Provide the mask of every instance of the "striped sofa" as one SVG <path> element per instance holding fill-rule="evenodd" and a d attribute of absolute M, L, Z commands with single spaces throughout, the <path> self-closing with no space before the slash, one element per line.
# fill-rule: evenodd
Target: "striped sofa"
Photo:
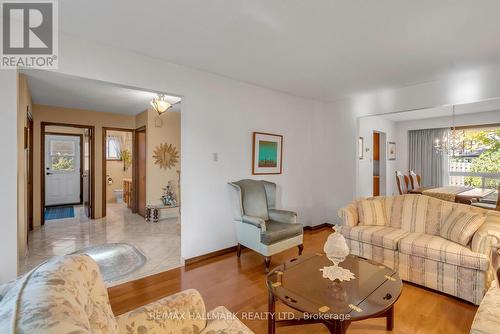
<path fill-rule="evenodd" d="M 479 305 L 493 278 L 490 257 L 491 246 L 500 242 L 500 213 L 471 206 L 445 201 L 422 195 L 407 194 L 405 195 L 355 200 L 339 210 L 338 215 L 343 221 L 341 232 L 346 239 L 352 254 L 380 262 L 398 271 L 400 277 L 404 280 L 446 293 Z M 484 222 L 474 234 L 470 242 L 465 246 L 442 237 L 440 231 L 444 222 L 453 209 L 486 215 Z"/>

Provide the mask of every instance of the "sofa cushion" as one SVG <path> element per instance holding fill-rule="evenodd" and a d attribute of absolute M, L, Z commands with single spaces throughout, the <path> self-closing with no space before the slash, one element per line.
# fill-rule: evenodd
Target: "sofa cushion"
<path fill-rule="evenodd" d="M 359 219 L 360 225 L 365 225 L 372 226 L 370 225 L 384 226 L 388 224 L 387 222 L 385 206 L 385 198 L 371 198 L 369 199 L 364 199 L 358 200 L 357 204 L 358 208 Z"/>
<path fill-rule="evenodd" d="M 303 234 L 303 225 L 299 224 L 282 223 L 270 220 L 266 222 L 266 231 L 261 233 L 261 242 L 266 245 L 268 245 Z"/>
<path fill-rule="evenodd" d="M 485 215 L 462 211 L 457 208 L 452 210 L 452 211 L 445 220 L 440 229 L 440 236 L 442 237 L 460 244 L 464 246 L 468 245 L 474 234 L 484 222 L 485 218 Z"/>
<path fill-rule="evenodd" d="M 475 334 L 498 333 L 500 326 L 500 290 L 496 285 L 492 285 L 484 297 L 478 309 L 473 322 L 471 329 L 470 334 Z"/>
<path fill-rule="evenodd" d="M 470 249 L 457 243 L 447 240 L 442 237 L 419 233 L 411 233 L 399 241 L 399 251 L 402 253 L 420 257 L 468 268 L 486 271 L 489 266 L 489 259 L 486 255 L 472 252 Z"/>
<path fill-rule="evenodd" d="M 343 226 L 341 232 L 346 238 L 357 241 L 362 242 L 381 247 L 391 250 L 397 250 L 398 246 L 398 242 L 405 236 L 409 234 L 409 232 L 399 229 L 383 226 L 358 226 L 353 227 Z"/>

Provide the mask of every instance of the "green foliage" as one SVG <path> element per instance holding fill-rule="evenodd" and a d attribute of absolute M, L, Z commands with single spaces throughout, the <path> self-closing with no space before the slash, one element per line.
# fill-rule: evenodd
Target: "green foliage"
<path fill-rule="evenodd" d="M 73 170 L 74 168 L 74 162 L 73 157 L 61 156 L 60 156 L 52 158 L 54 159 L 52 165 L 52 170 L 60 170 L 58 171 Z"/>
<path fill-rule="evenodd" d="M 464 134 L 465 140 L 472 149 L 486 148 L 477 158 L 472 159 L 471 168 L 470 172 L 500 172 L 500 129 L 493 130 L 469 131 Z M 482 187 L 482 182 L 481 177 L 466 177 L 463 182 L 467 185 L 477 187 Z M 496 187 L 498 181 L 493 179 L 487 179 L 485 186 L 489 188 L 493 188 Z"/>

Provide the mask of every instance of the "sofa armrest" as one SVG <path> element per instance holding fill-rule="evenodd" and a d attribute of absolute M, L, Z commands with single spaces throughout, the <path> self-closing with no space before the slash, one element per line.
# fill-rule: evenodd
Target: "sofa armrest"
<path fill-rule="evenodd" d="M 182 333 L 180 332 L 199 333 L 206 327 L 206 311 L 204 302 L 198 291 L 193 289 L 189 289 L 167 297 L 116 317 L 119 327 L 120 333 L 134 334 L 145 333 Z"/>
<path fill-rule="evenodd" d="M 484 254 L 490 257 L 492 248 L 495 245 L 500 244 L 500 224 L 497 222 L 487 220 L 483 224 L 476 232 L 473 237 L 471 247 L 472 251 L 479 253 Z"/>
<path fill-rule="evenodd" d="M 340 209 L 339 209 L 337 213 L 339 218 L 341 218 L 345 226 L 353 227 L 357 225 L 359 220 L 357 206 L 355 200 L 344 207 Z"/>
<path fill-rule="evenodd" d="M 268 211 L 270 219 L 277 222 L 293 224 L 297 223 L 297 213 L 295 212 L 283 210 L 273 209 L 269 209 Z"/>
<path fill-rule="evenodd" d="M 246 215 L 242 216 L 242 222 L 245 223 L 256 226 L 257 227 L 261 229 L 261 232 L 265 232 L 266 230 L 266 224 L 264 220 L 260 218 Z"/>
<path fill-rule="evenodd" d="M 207 319 L 208 319 L 206 328 L 200 333 L 203 334 L 228 333 L 247 334 L 253 334 L 253 332 L 237 318 L 235 314 L 231 312 L 224 307 L 223 306 L 219 306 L 207 314 Z"/>

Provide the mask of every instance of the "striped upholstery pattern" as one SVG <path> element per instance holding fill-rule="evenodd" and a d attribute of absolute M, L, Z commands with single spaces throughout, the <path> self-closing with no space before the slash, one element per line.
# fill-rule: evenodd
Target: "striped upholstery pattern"
<path fill-rule="evenodd" d="M 500 212 L 475 207 L 441 200 L 423 195 L 407 194 L 398 196 L 382 197 L 367 200 L 371 204 L 375 200 L 381 204 L 373 210 L 361 206 L 362 200 L 352 202 L 338 212 L 344 223 L 341 232 L 345 237 L 352 254 L 380 262 L 398 271 L 402 279 L 450 294 L 476 304 L 480 303 L 481 299 L 493 278 L 492 270 L 489 258 L 492 244 L 500 244 Z M 465 214 L 476 213 L 486 217 L 483 223 L 473 235 L 472 240 L 467 243 L 465 238 L 460 244 L 441 237 L 441 228 L 445 234 L 448 229 L 444 222 L 455 209 Z M 378 215 L 375 220 L 380 221 L 385 214 L 385 225 L 362 225 L 361 221 L 374 221 L 373 215 Z M 371 216 L 366 219 L 367 210 Z"/>
<path fill-rule="evenodd" d="M 488 209 L 485 220 L 483 224 L 476 232 L 473 237 L 471 245 L 472 251 L 483 254 L 489 255 L 492 245 L 500 244 L 500 212 L 496 212 Z"/>
<path fill-rule="evenodd" d="M 440 237 L 417 233 L 412 233 L 400 240 L 399 247 L 399 252 L 406 254 L 416 256 L 468 268 L 486 271 L 489 266 L 489 259 L 487 255 L 472 252 L 469 248 L 458 244 Z"/>
<path fill-rule="evenodd" d="M 359 225 L 374 225 L 383 226 L 387 225 L 386 208 L 386 202 L 384 198 L 371 198 L 369 199 L 364 199 L 358 200 L 357 205 L 359 217 Z"/>
<path fill-rule="evenodd" d="M 487 272 L 479 270 L 463 267 L 418 256 L 413 256 L 399 252 L 398 255 L 398 273 L 402 280 L 408 281 L 445 293 L 452 295 L 470 302 L 479 305 L 488 287 Z"/>
<path fill-rule="evenodd" d="M 483 223 L 485 219 L 485 215 L 462 211 L 458 209 L 453 209 L 440 228 L 440 234 L 442 237 L 460 244 L 464 246 L 468 245 L 474 234 Z"/>
<path fill-rule="evenodd" d="M 358 223 L 358 211 L 356 201 L 353 201 L 346 206 L 340 209 L 339 209 L 337 213 L 339 218 L 341 218 L 344 224 L 344 226 L 356 226 Z"/>
<path fill-rule="evenodd" d="M 347 244 L 350 250 L 350 253 L 367 259 L 370 259 L 383 264 L 387 266 L 392 269 L 397 270 L 398 266 L 398 255 L 397 251 L 392 250 L 381 247 L 358 241 L 350 239 L 346 239 Z"/>
<path fill-rule="evenodd" d="M 399 229 L 389 227 L 381 226 L 359 226 L 351 227 L 343 226 L 341 232 L 345 238 L 354 240 L 359 241 L 387 249 L 393 250 L 397 250 L 398 244 L 401 239 L 409 233 L 409 232 Z"/>

